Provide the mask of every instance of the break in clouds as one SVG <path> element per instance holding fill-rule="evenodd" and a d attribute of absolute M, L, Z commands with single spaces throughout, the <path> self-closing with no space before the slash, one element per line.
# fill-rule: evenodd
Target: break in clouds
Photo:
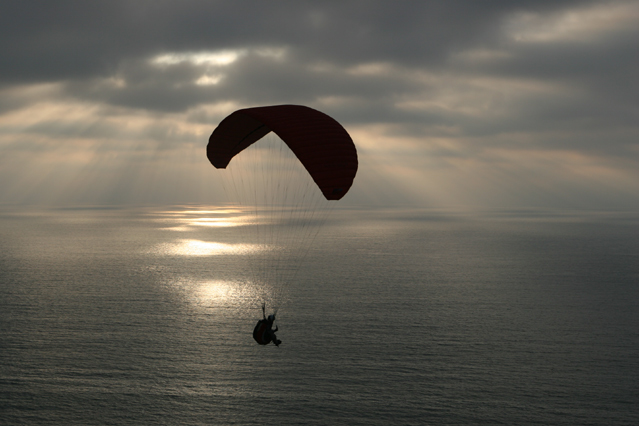
<path fill-rule="evenodd" d="M 343 2 L 121 1 L 98 2 L 68 1 L 48 2 L 28 1 L 5 4 L 1 15 L 0 110 L 0 199 L 4 203 L 157 203 L 216 202 L 218 194 L 204 150 L 209 135 L 221 119 L 239 107 L 290 103 L 308 105 L 334 116 L 351 133 L 360 152 L 360 172 L 347 201 L 354 204 L 504 207 L 632 208 L 639 206 L 639 96 L 636 80 L 639 70 L 639 4 L 634 1 L 501 1 Z"/>

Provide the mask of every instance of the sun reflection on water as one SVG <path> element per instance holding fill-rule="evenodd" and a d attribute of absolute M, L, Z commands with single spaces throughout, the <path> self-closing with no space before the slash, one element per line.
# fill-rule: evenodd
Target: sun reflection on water
<path fill-rule="evenodd" d="M 153 251 L 158 254 L 168 255 L 191 256 L 205 256 L 228 255 L 240 255 L 252 253 L 262 250 L 259 245 L 251 244 L 231 244 L 216 242 L 211 242 L 193 239 L 180 239 L 175 242 L 159 244 Z"/>
<path fill-rule="evenodd" d="M 225 301 L 234 298 L 238 290 L 237 284 L 219 280 L 217 281 L 209 281 L 200 283 L 195 292 L 194 293 L 194 299 L 200 304 L 207 304 L 213 302 Z"/>
<path fill-rule="evenodd" d="M 187 278 L 182 278 L 172 282 L 172 286 L 175 292 L 186 302 L 193 307 L 207 311 L 211 308 L 230 308 L 236 311 L 240 312 L 244 311 L 252 313 L 264 298 L 260 286 L 250 282 L 219 280 L 194 280 Z"/>
<path fill-rule="evenodd" d="M 239 208 L 226 208 L 222 209 L 182 210 L 171 210 L 159 212 L 156 216 L 158 222 L 168 223 L 170 225 L 164 229 L 175 231 L 190 231 L 194 227 L 237 227 L 251 225 L 255 223 L 255 219 L 254 215 L 247 215 L 245 211 Z"/>
<path fill-rule="evenodd" d="M 272 294 L 272 289 L 256 276 L 255 271 L 240 260 L 238 263 L 222 258 L 228 277 L 228 265 L 239 268 L 231 280 L 201 279 L 202 277 L 221 278 L 205 257 L 226 256 L 246 257 L 246 260 L 252 262 L 280 249 L 278 245 L 263 242 L 256 244 L 256 240 L 250 230 L 253 225 L 263 224 L 263 218 L 254 211 L 239 207 L 213 208 L 182 207 L 178 206 L 173 209 L 148 213 L 151 220 L 159 225 L 158 230 L 171 232 L 172 235 L 163 234 L 167 239 L 159 241 L 148 250 L 150 254 L 160 257 L 180 257 L 170 264 L 177 267 L 190 258 L 196 263 L 189 263 L 189 270 L 175 279 L 169 281 L 174 292 L 185 302 L 207 312 L 212 308 L 233 309 L 243 314 L 250 313 Z M 197 278 L 193 275 L 198 269 L 201 261 L 206 262 L 204 273 Z"/>
<path fill-rule="evenodd" d="M 244 217 L 240 216 L 239 217 L 227 218 L 212 218 L 208 217 L 204 218 L 184 219 L 181 219 L 182 222 L 185 222 L 192 226 L 222 227 L 232 227 L 245 225 L 251 222 Z"/>

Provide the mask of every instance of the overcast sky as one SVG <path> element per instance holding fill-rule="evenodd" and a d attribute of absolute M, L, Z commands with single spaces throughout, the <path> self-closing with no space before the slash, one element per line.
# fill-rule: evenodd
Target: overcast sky
<path fill-rule="evenodd" d="M 443 1 L 133 1 L 1 1 L 0 20 L 0 204 L 49 204 L 70 205 L 212 203 L 220 201 L 215 172 L 204 152 L 210 133 L 225 116 L 242 107 L 291 103 L 310 106 L 333 116 L 349 131 L 358 149 L 360 168 L 354 186 L 342 202 L 354 205 L 409 205 L 429 207 L 611 209 L 639 209 L 639 1 Z"/>

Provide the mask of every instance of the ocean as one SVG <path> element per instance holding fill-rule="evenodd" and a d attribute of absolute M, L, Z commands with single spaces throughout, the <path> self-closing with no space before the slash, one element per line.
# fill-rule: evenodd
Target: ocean
<path fill-rule="evenodd" d="M 223 206 L 174 206 L 170 207 L 45 209 L 4 207 L 0 209 L 0 424 L 7 425 L 635 425 L 639 424 L 639 215 L 620 212 L 559 212 L 535 210 L 478 212 L 408 209 L 334 209 L 315 237 L 307 237 L 308 250 L 290 260 L 275 260 L 275 251 L 263 251 L 242 232 L 252 224 L 241 222 L 242 210 Z M 281 346 L 257 346 L 251 334 L 264 302 L 268 314 L 276 308 Z M 253 265 L 256 252 L 262 269 L 282 268 L 294 271 L 287 283 L 257 282 Z"/>

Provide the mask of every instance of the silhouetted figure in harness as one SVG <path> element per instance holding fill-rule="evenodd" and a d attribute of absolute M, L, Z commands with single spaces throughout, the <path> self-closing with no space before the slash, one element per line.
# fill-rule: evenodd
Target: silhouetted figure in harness
<path fill-rule="evenodd" d="M 266 345 L 272 341 L 277 347 L 282 342 L 276 338 L 275 332 L 278 331 L 277 325 L 274 330 L 272 329 L 275 318 L 275 314 L 269 315 L 267 319 L 265 313 L 265 303 L 262 303 L 263 319 L 259 320 L 256 325 L 253 332 L 253 337 L 258 344 L 262 345 Z"/>

